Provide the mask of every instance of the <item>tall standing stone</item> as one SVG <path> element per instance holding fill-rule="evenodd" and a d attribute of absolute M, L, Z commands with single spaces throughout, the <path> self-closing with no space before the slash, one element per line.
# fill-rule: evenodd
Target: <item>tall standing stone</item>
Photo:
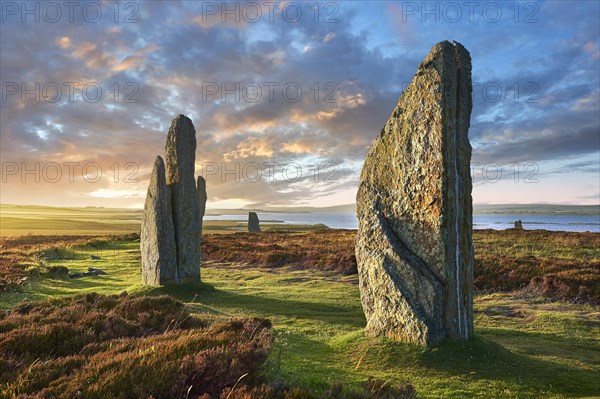
<path fill-rule="evenodd" d="M 472 298 L 473 276 L 472 211 L 470 167 L 471 147 L 467 136 L 472 106 L 471 60 L 468 52 L 460 43 L 444 41 L 434 46 L 419 68 L 369 152 L 362 171 L 357 198 L 357 211 L 359 226 L 356 247 L 362 305 L 367 319 L 366 332 L 371 335 L 384 335 L 396 340 L 428 346 L 437 344 L 447 339 L 467 339 L 473 336 L 473 315 Z"/>
<path fill-rule="evenodd" d="M 205 214 L 207 198 L 206 185 L 206 181 L 202 176 L 198 176 L 197 181 L 197 192 L 198 212 L 199 222 L 200 235 L 201 237 L 202 231 L 203 218 Z"/>
<path fill-rule="evenodd" d="M 166 180 L 171 190 L 172 196 L 173 220 L 174 224 L 178 269 L 177 281 L 185 279 L 196 278 L 200 277 L 200 227 L 198 213 L 197 193 L 194 174 L 195 168 L 195 161 L 196 141 L 195 130 L 191 120 L 183 115 L 178 115 L 173 121 L 168 133 L 166 145 Z"/>
<path fill-rule="evenodd" d="M 249 212 L 248 221 L 248 231 L 252 233 L 262 232 L 261 231 L 259 223 L 259 219 L 256 213 L 254 212 Z"/>
<path fill-rule="evenodd" d="M 175 278 L 177 265 L 175 246 L 175 234 L 172 220 L 171 199 L 171 192 L 166 183 L 164 160 L 158 155 L 154 164 L 147 193 L 142 220 L 140 239 L 140 244 L 142 263 L 142 274 L 143 282 L 148 285 L 157 286 Z"/>

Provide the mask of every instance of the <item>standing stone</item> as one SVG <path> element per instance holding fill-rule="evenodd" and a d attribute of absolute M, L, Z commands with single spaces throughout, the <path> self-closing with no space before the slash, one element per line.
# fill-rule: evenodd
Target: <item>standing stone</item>
<path fill-rule="evenodd" d="M 520 220 L 518 220 L 514 222 L 514 228 L 519 230 L 523 230 L 522 221 Z"/>
<path fill-rule="evenodd" d="M 248 231 L 252 233 L 261 232 L 261 230 L 259 224 L 259 220 L 257 214 L 254 212 L 249 212 L 248 223 Z"/>
<path fill-rule="evenodd" d="M 473 336 L 473 309 L 472 304 L 473 270 L 472 209 L 470 168 L 471 148 L 468 137 L 472 104 L 471 62 L 469 52 L 460 43 L 444 41 L 434 46 L 419 68 L 369 152 L 362 171 L 357 197 L 357 213 L 359 225 L 356 247 L 362 305 L 367 319 L 366 333 L 426 346 L 435 345 L 447 339 L 467 339 Z"/>
<path fill-rule="evenodd" d="M 172 196 L 173 219 L 175 231 L 175 238 L 178 268 L 176 277 L 177 281 L 188 279 L 197 279 L 200 275 L 200 233 L 196 184 L 194 176 L 196 143 L 195 130 L 191 120 L 183 115 L 178 115 L 173 121 L 168 133 L 166 145 L 166 181 L 171 190 Z"/>
<path fill-rule="evenodd" d="M 206 181 L 202 176 L 198 176 L 197 181 L 197 191 L 198 213 L 199 220 L 200 238 L 202 233 L 203 218 L 205 214 L 206 204 L 207 200 L 206 185 Z"/>
<path fill-rule="evenodd" d="M 157 286 L 175 278 L 177 265 L 175 246 L 175 234 L 172 220 L 171 199 L 171 192 L 166 183 L 164 162 L 161 157 L 157 156 L 151 176 L 143 213 L 140 238 L 140 244 L 142 264 L 142 275 L 144 284 Z"/>

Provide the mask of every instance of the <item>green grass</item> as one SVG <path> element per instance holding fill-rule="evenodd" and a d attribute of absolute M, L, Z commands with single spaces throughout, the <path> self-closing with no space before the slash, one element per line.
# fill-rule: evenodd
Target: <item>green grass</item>
<path fill-rule="evenodd" d="M 125 290 L 129 293 L 155 295 L 168 293 L 187 303 L 192 312 L 216 319 L 232 316 L 255 316 L 267 318 L 273 323 L 276 340 L 265 368 L 269 379 L 278 379 L 316 389 L 326 389 L 332 383 L 341 382 L 354 388 L 371 376 L 397 383 L 408 382 L 414 385 L 420 398 L 525 398 L 600 397 L 600 308 L 596 306 L 525 300 L 506 294 L 477 296 L 475 300 L 476 320 L 476 339 L 466 343 L 450 343 L 431 350 L 363 336 L 364 320 L 355 276 L 334 277 L 309 270 L 274 269 L 255 269 L 228 264 L 212 264 L 202 269 L 202 283 L 152 288 L 141 285 L 139 240 L 118 243 L 110 243 L 98 248 L 78 247 L 70 254 L 62 254 L 66 259 L 46 260 L 47 266 L 64 265 L 71 271 L 85 271 L 89 266 L 105 270 L 109 275 L 74 279 L 56 279 L 36 277 L 20 292 L 0 293 L 0 307 L 7 308 L 24 299 L 39 300 L 88 292 L 111 294 Z M 100 260 L 90 260 L 91 255 L 100 256 Z"/>
<path fill-rule="evenodd" d="M 74 279 L 60 278 L 55 279 L 39 277 L 33 279 L 31 283 L 20 291 L 5 292 L 0 294 L 0 307 L 6 308 L 15 304 L 24 299 L 33 300 L 42 300 L 61 296 L 95 292 L 105 294 L 112 294 L 124 291 L 131 292 L 136 292 L 142 289 L 139 246 L 139 240 L 134 241 L 107 243 L 98 248 L 90 247 L 76 247 L 71 251 L 66 251 L 61 254 L 65 259 L 48 260 L 44 262 L 47 266 L 66 266 L 70 272 L 86 272 L 88 267 L 98 268 L 106 271 L 109 275 Z M 101 260 L 92 260 L 91 256 L 99 256 Z"/>

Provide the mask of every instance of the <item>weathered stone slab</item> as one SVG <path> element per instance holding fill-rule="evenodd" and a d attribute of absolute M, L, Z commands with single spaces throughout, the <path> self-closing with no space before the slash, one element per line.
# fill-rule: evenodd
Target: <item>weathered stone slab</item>
<path fill-rule="evenodd" d="M 177 264 L 175 248 L 175 233 L 172 219 L 171 198 L 171 192 L 166 183 L 165 174 L 165 166 L 162 158 L 158 155 L 154 164 L 149 185 L 142 218 L 140 242 L 143 282 L 148 285 L 157 286 L 163 284 L 167 281 L 175 279 Z"/>
<path fill-rule="evenodd" d="M 173 211 L 173 218 L 178 266 L 176 280 L 193 279 L 200 277 L 200 226 L 198 214 L 198 206 L 196 184 L 194 174 L 195 168 L 196 134 L 192 121 L 184 115 L 178 115 L 173 121 L 168 133 L 165 149 L 166 155 L 166 181 L 171 190 L 171 199 Z"/>
<path fill-rule="evenodd" d="M 249 212 L 248 223 L 248 231 L 252 233 L 262 232 L 261 231 L 259 223 L 259 219 L 256 213 L 254 212 Z"/>
<path fill-rule="evenodd" d="M 470 169 L 471 147 L 467 136 L 472 106 L 471 60 L 468 51 L 458 43 L 445 41 L 434 46 L 421 65 L 368 153 L 361 176 L 357 198 L 357 211 L 359 226 L 356 247 L 362 305 L 367 319 L 366 333 L 427 346 L 437 344 L 447 339 L 469 339 L 473 334 L 472 287 L 473 283 L 472 205 Z"/>

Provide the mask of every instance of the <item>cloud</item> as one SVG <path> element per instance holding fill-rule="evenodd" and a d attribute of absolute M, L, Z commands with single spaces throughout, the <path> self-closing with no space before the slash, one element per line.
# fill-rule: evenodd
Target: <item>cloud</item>
<path fill-rule="evenodd" d="M 481 145 L 475 150 L 474 160 L 480 162 L 510 163 L 514 162 L 550 160 L 569 156 L 582 155 L 598 152 L 600 145 L 600 137 L 598 133 L 600 125 L 573 127 L 561 126 L 551 130 L 537 131 L 531 134 L 513 134 L 516 132 L 506 132 L 498 134 L 497 140 L 487 145 Z"/>
<path fill-rule="evenodd" d="M 240 17 L 241 13 L 238 13 L 238 18 L 234 13 L 228 17 L 222 12 L 218 11 L 217 13 L 213 14 L 212 13 L 208 14 L 199 15 L 191 18 L 191 23 L 203 29 L 209 29 L 214 28 L 225 27 L 243 29 L 247 26 L 246 20 Z"/>
<path fill-rule="evenodd" d="M 323 42 L 326 43 L 334 39 L 336 35 L 334 32 L 330 32 L 326 34 L 323 39 Z"/>
<path fill-rule="evenodd" d="M 551 174 L 570 174 L 575 172 L 585 174 L 600 175 L 600 158 L 595 160 L 587 160 L 574 162 L 570 162 L 548 173 Z"/>
<path fill-rule="evenodd" d="M 117 65 L 112 68 L 113 71 L 118 72 L 139 69 L 145 62 L 145 57 L 137 55 L 133 56 L 128 56 Z"/>
<path fill-rule="evenodd" d="M 288 143 L 282 143 L 282 151 L 297 154 L 315 154 L 317 152 L 313 143 L 310 143 L 305 140 L 299 140 L 294 142 Z"/>
<path fill-rule="evenodd" d="M 71 40 L 69 37 L 63 36 L 57 40 L 57 44 L 62 48 L 65 49 L 70 47 L 71 45 Z"/>
<path fill-rule="evenodd" d="M 104 188 L 92 191 L 89 195 L 92 197 L 101 198 L 135 198 L 137 199 L 146 197 L 146 193 L 145 190 L 125 189 L 107 189 Z"/>
<path fill-rule="evenodd" d="M 115 57 L 105 52 L 101 49 L 99 49 L 97 44 L 90 42 L 86 42 L 79 45 L 73 50 L 72 55 L 83 60 L 88 68 L 92 69 L 103 68 L 109 68 L 116 63 Z"/>
<path fill-rule="evenodd" d="M 44 162 L 97 162 L 107 171 L 102 181 L 92 186 L 83 182 L 12 186 L 2 192 L 2 201 L 46 200 L 58 204 L 66 203 L 129 206 L 145 192 L 155 155 L 164 153 L 164 143 L 171 119 L 180 112 L 192 117 L 198 135 L 197 170 L 205 162 L 300 164 L 304 173 L 300 182 L 280 181 L 256 183 L 212 180 L 209 184 L 211 198 L 222 201 L 236 200 L 258 205 L 337 201 L 352 202 L 361 166 L 368 148 L 391 113 L 404 87 L 412 78 L 419 63 L 436 42 L 449 38 L 459 40 L 470 50 L 473 60 L 474 102 L 470 133 L 474 162 L 553 162 L 598 154 L 599 106 L 598 19 L 589 18 L 599 5 L 540 3 L 539 23 L 515 24 L 509 17 L 494 25 L 479 18 L 474 23 L 422 23 L 418 15 L 404 22 L 400 6 L 376 2 L 366 8 L 352 2 L 338 2 L 337 23 L 325 23 L 323 10 L 316 24 L 311 2 L 294 2 L 302 7 L 303 18 L 293 24 L 282 17 L 283 3 L 276 7 L 273 23 L 264 9 L 261 21 L 229 18 L 223 23 L 220 14 L 202 15 L 202 2 L 153 2 L 139 3 L 138 24 L 115 23 L 110 17 L 92 25 L 79 18 L 76 23 L 22 25 L 16 19 L 0 27 L 2 81 L 23 83 L 76 82 L 73 87 L 79 92 L 85 83 L 98 82 L 104 93 L 98 102 L 83 101 L 80 94 L 71 102 L 65 95 L 56 104 L 15 95 L 0 105 L 0 153 L 3 161 Z M 138 183 L 127 187 L 110 181 L 110 166 L 118 163 L 122 178 L 125 164 L 136 163 Z M 315 183 L 310 171 L 315 164 L 339 163 L 339 180 Z M 575 181 L 592 173 L 593 165 L 564 168 L 557 163 L 555 175 L 570 176 Z M 503 94 L 497 102 L 486 99 L 480 90 L 487 83 L 499 84 Z M 258 101 L 249 101 L 240 90 L 250 82 L 264 89 Z M 282 96 L 282 87 L 293 82 L 303 90 L 297 102 Z M 217 84 L 220 93 L 206 97 L 206 84 Z M 239 85 L 238 93 L 222 96 L 222 90 Z M 265 84 L 278 83 L 272 100 Z M 587 195 L 582 183 L 571 196 Z M 128 94 L 135 102 L 123 102 Z M 525 102 L 532 96 L 538 102 Z"/>
<path fill-rule="evenodd" d="M 264 138 L 250 137 L 240 141 L 237 145 L 235 150 L 227 153 L 223 154 L 223 160 L 227 162 L 234 160 L 247 158 L 251 156 L 262 157 L 271 157 L 274 151 L 273 150 L 270 142 Z"/>

